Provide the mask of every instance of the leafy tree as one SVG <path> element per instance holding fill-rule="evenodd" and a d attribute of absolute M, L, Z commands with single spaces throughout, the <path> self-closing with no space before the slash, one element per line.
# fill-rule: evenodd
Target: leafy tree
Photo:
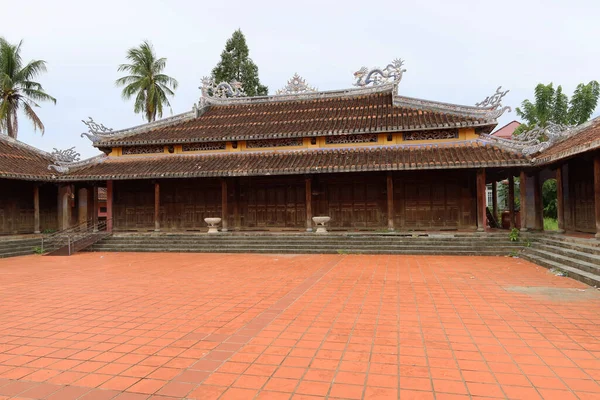
<path fill-rule="evenodd" d="M 42 60 L 34 60 L 24 65 L 20 54 L 22 41 L 17 45 L 13 45 L 0 37 L 0 131 L 6 132 L 11 138 L 18 138 L 18 111 L 22 108 L 26 116 L 33 124 L 35 130 L 39 129 L 43 136 L 44 130 L 44 125 L 33 108 L 39 106 L 37 102 L 50 101 L 56 104 L 56 99 L 46 93 L 40 83 L 33 81 L 36 76 L 46 71 L 46 63 Z"/>
<path fill-rule="evenodd" d="M 600 84 L 596 81 L 591 81 L 587 84 L 580 83 L 575 90 L 573 95 L 570 101 L 567 95 L 563 93 L 561 85 L 554 89 L 552 82 L 548 85 L 538 84 L 534 91 L 534 101 L 526 100 L 523 101 L 521 107 L 517 107 L 516 114 L 526 122 L 516 129 L 514 134 L 518 134 L 532 128 L 536 125 L 543 127 L 549 123 L 577 125 L 584 123 L 588 120 L 596 108 L 600 94 Z"/>
<path fill-rule="evenodd" d="M 221 59 L 217 65 L 212 71 L 212 77 L 216 83 L 236 81 L 241 82 L 244 90 L 248 96 L 268 95 L 268 87 L 261 84 L 258 75 L 258 68 L 249 56 L 249 51 L 245 37 L 239 28 L 233 34 L 231 38 L 227 40 L 225 48 L 221 55 Z"/>
<path fill-rule="evenodd" d="M 542 195 L 544 210 L 543 209 L 544 216 L 553 219 L 557 219 L 558 212 L 557 189 L 557 183 L 556 179 L 548 179 L 543 183 L 542 188 Z"/>
<path fill-rule="evenodd" d="M 130 74 L 116 80 L 116 86 L 124 86 L 122 93 L 122 97 L 126 100 L 135 96 L 134 113 L 144 113 L 147 121 L 150 122 L 155 121 L 157 116 L 161 119 L 163 112 L 163 106 L 171 107 L 168 96 L 174 96 L 174 91 L 178 85 L 177 80 L 162 73 L 166 66 L 166 58 L 157 58 L 152 45 L 148 41 L 144 41 L 140 46 L 128 49 L 126 58 L 131 64 L 121 64 L 118 68 L 118 72 L 126 72 Z"/>

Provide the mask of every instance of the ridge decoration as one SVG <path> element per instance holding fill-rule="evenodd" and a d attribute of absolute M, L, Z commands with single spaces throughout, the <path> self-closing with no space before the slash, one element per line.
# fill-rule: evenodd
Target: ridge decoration
<path fill-rule="evenodd" d="M 242 83 L 235 80 L 229 83 L 223 82 L 216 84 L 212 77 L 203 77 L 201 83 L 202 81 L 202 86 L 200 88 L 202 92 L 202 97 L 211 98 L 217 98 L 222 99 L 234 97 L 246 97 L 246 93 L 245 93 L 243 88 Z"/>
<path fill-rule="evenodd" d="M 511 90 L 502 91 L 502 86 L 499 86 L 494 94 L 485 98 L 484 100 L 475 104 L 476 107 L 478 107 L 492 110 L 491 116 L 493 119 L 497 119 L 507 111 L 511 112 L 512 110 L 510 106 L 502 106 L 501 102 L 504 97 Z"/>
<path fill-rule="evenodd" d="M 288 81 L 285 87 L 276 91 L 276 95 L 292 95 L 299 94 L 316 92 L 317 89 L 308 85 L 304 79 L 296 73 L 295 73 L 293 77 Z"/>
<path fill-rule="evenodd" d="M 82 121 L 88 128 L 88 132 L 81 133 L 80 137 L 86 136 L 90 140 L 94 143 L 100 141 L 102 137 L 105 137 L 113 134 L 113 129 L 107 127 L 100 123 L 96 123 L 92 118 L 93 117 L 88 117 L 88 121 L 82 119 Z"/>
<path fill-rule="evenodd" d="M 511 139 L 498 138 L 488 134 L 486 138 L 491 140 L 505 147 L 519 151 L 526 156 L 532 156 L 544 151 L 553 145 L 566 139 L 575 131 L 575 126 L 558 124 L 549 122 L 546 126 L 542 127 L 538 125 L 515 136 Z"/>
<path fill-rule="evenodd" d="M 363 87 L 371 84 L 374 86 L 392 82 L 396 86 L 399 84 L 406 69 L 403 69 L 404 61 L 401 59 L 395 59 L 383 69 L 376 67 L 370 70 L 366 67 L 361 67 L 358 71 L 354 72 L 354 77 L 357 79 L 353 86 Z"/>
<path fill-rule="evenodd" d="M 54 148 L 52 153 L 50 153 L 52 159 L 54 163 L 48 166 L 48 170 L 54 170 L 60 173 L 67 173 L 69 170 L 69 165 L 80 161 L 80 153 L 75 151 L 75 146 L 67 149 L 61 150 Z"/>

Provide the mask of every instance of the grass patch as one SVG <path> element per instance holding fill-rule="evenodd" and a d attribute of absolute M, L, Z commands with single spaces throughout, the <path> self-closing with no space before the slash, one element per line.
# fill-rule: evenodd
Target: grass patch
<path fill-rule="evenodd" d="M 547 231 L 554 231 L 558 230 L 558 223 L 556 219 L 550 218 L 544 218 L 544 230 Z"/>

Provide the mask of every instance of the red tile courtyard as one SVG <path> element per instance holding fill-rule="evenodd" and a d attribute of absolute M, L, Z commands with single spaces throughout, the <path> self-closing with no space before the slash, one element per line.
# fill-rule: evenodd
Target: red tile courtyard
<path fill-rule="evenodd" d="M 600 399 L 600 292 L 573 280 L 551 274 L 547 270 L 520 259 L 497 257 L 309 255 L 84 253 L 69 257 L 29 256 L 0 260 L 0 398 L 36 399 L 340 399 L 473 399 L 477 398 L 546 399 Z"/>

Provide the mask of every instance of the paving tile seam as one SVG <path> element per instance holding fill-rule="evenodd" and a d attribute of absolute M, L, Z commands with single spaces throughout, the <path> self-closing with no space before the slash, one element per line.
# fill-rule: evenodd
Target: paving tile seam
<path fill-rule="evenodd" d="M 220 351 L 215 348 L 210 350 L 198 360 L 195 364 L 188 368 L 183 370 L 179 377 L 187 371 L 202 371 L 207 373 L 202 381 L 206 380 L 213 373 L 230 358 L 234 355 L 248 342 L 265 328 L 274 320 L 318 282 L 342 260 L 339 259 L 331 261 L 325 266 L 316 271 L 306 278 L 302 283 L 295 287 L 264 311 L 234 333 L 220 340 L 221 344 L 231 344 L 235 350 L 231 351 Z M 203 361 L 214 361 L 213 366 L 207 370 L 198 370 L 193 367 Z M 214 354 L 218 352 L 227 354 Z M 203 382 L 197 382 L 198 386 Z"/>

